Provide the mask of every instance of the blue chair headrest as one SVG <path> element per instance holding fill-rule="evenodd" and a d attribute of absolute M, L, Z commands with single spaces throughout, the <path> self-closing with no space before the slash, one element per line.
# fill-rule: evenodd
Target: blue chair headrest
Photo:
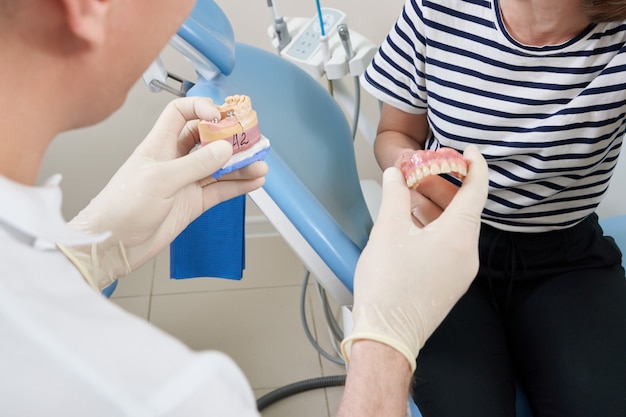
<path fill-rule="evenodd" d="M 235 64 L 235 42 L 234 33 L 229 21 L 225 14 L 213 0 L 198 0 L 190 15 L 178 31 L 177 35 L 198 51 L 202 55 L 206 58 L 225 75 L 230 74 Z"/>

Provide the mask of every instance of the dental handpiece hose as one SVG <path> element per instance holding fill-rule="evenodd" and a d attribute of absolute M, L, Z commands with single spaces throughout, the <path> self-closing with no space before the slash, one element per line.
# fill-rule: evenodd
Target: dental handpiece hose
<path fill-rule="evenodd" d="M 349 62 L 356 55 L 350 37 L 349 30 L 347 24 L 343 23 L 337 26 L 337 30 L 346 55 L 346 61 Z M 352 135 L 353 141 L 356 137 L 358 127 L 360 112 L 360 86 L 359 77 L 355 75 L 354 80 L 355 107 L 353 111 L 352 130 Z"/>
<path fill-rule="evenodd" d="M 346 57 L 348 61 L 354 57 L 355 53 L 353 49 L 350 37 L 348 26 L 344 23 L 338 25 L 337 30 L 343 46 L 345 51 Z"/>
<path fill-rule="evenodd" d="M 267 0 L 268 5 L 273 11 L 274 28 L 278 41 L 278 48 L 279 52 L 287 46 L 291 41 L 291 37 L 286 23 L 283 18 L 280 14 L 277 7 L 272 0 Z"/>

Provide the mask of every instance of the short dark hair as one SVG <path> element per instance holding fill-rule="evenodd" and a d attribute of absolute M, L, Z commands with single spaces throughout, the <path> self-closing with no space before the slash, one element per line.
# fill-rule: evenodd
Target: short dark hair
<path fill-rule="evenodd" d="M 626 0 L 582 0 L 582 8 L 586 15 L 595 23 L 619 21 L 626 20 Z"/>

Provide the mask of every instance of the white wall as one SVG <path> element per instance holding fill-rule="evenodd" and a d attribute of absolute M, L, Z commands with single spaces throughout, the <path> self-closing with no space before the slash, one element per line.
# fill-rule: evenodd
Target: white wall
<path fill-rule="evenodd" d="M 174 97 L 166 93 L 150 93 L 140 80 L 131 91 L 124 106 L 107 120 L 96 126 L 63 134 L 51 145 L 39 177 L 44 178 L 55 172 L 60 172 L 65 176 L 62 185 L 65 192 L 65 200 L 63 206 L 64 215 L 69 219 L 97 193 L 149 130 L 163 107 Z M 388 0 L 384 4 L 368 0 L 322 0 L 322 6 L 338 8 L 347 14 L 349 27 L 365 36 L 377 45 L 382 41 L 393 24 L 404 0 Z M 266 0 L 216 0 L 231 21 L 237 40 L 274 51 L 267 36 L 267 28 L 271 22 L 271 15 Z M 626 205 L 621 191 L 624 181 L 616 181 L 626 176 L 626 164 L 621 162 L 607 198 L 598 211 L 602 217 L 626 213 Z M 356 143 L 356 150 L 359 172 L 362 178 L 380 179 L 380 171 L 372 156 L 370 145 L 359 136 Z M 316 12 L 314 0 L 274 0 L 283 16 L 312 17 Z M 193 71 L 180 55 L 167 47 L 162 55 L 170 71 L 186 77 L 193 77 Z M 364 95 L 364 112 L 371 118 L 377 118 L 376 105 L 370 97 Z M 253 204 L 249 204 L 250 210 L 255 216 Z"/>
<path fill-rule="evenodd" d="M 624 192 L 626 184 L 626 167 L 625 156 L 621 156 L 620 160 L 617 165 L 616 170 L 611 182 L 608 193 L 603 201 L 600 205 L 597 211 L 599 217 L 603 218 L 626 214 L 626 196 Z"/>

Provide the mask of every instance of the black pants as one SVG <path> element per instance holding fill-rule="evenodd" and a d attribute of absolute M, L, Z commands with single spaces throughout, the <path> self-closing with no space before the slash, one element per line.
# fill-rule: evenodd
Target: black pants
<path fill-rule="evenodd" d="M 424 417 L 515 417 L 515 381 L 519 382 L 527 395 L 534 417 L 626 417 L 626 282 L 619 249 L 611 238 L 604 237 L 596 216 L 592 215 L 579 224 L 567 230 L 533 234 L 503 232 L 485 225 L 481 228 L 480 248 L 481 266 L 476 280 L 420 351 L 414 384 L 414 399 Z"/>

